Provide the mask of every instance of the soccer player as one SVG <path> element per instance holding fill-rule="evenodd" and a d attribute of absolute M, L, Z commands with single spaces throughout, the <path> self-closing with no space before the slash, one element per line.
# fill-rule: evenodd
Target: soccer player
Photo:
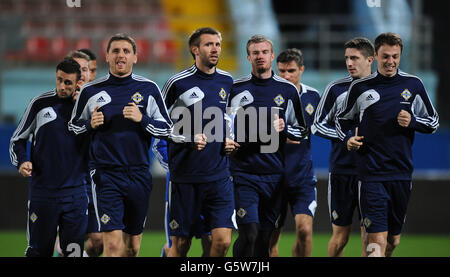
<path fill-rule="evenodd" d="M 222 37 L 219 31 L 209 27 L 204 27 L 194 31 L 189 38 L 188 46 L 195 62 L 193 66 L 171 77 L 166 83 L 163 89 L 163 97 L 174 121 L 174 138 L 178 137 L 180 143 L 169 142 L 168 151 L 171 185 L 170 189 L 169 224 L 172 237 L 172 244 L 168 256 L 186 256 L 189 249 L 192 236 L 195 230 L 198 219 L 203 215 L 207 231 L 211 230 L 211 247 L 210 256 L 226 256 L 231 242 L 231 236 L 233 225 L 234 205 L 233 188 L 228 167 L 228 159 L 224 151 L 225 144 L 226 108 L 227 98 L 233 83 L 232 77 L 226 72 L 216 68 L 220 58 Z M 187 122 L 187 126 L 183 125 L 183 133 L 179 134 L 175 131 L 178 123 Z M 207 132 L 206 127 L 216 123 L 215 135 Z M 177 113 L 183 113 L 181 118 Z"/>
<path fill-rule="evenodd" d="M 88 55 L 82 52 L 78 51 L 71 51 L 64 57 L 67 58 L 71 58 L 78 62 L 80 65 L 81 73 L 81 77 L 77 84 L 77 87 L 74 96 L 75 100 L 76 100 L 80 92 L 82 86 L 88 82 L 89 82 L 90 78 L 90 74 L 89 65 L 90 59 Z"/>
<path fill-rule="evenodd" d="M 89 66 L 90 76 L 89 82 L 95 80 L 97 73 L 97 61 L 96 56 L 90 49 L 82 48 L 84 49 L 80 49 L 77 51 L 84 53 L 89 56 L 90 60 L 88 66 Z"/>
<path fill-rule="evenodd" d="M 272 235 L 270 249 L 270 256 L 274 257 L 278 256 L 278 245 L 281 229 L 286 218 L 288 202 L 294 216 L 296 231 L 296 239 L 292 251 L 293 257 L 307 257 L 311 255 L 312 247 L 313 218 L 317 206 L 316 195 L 316 187 L 317 180 L 314 173 L 311 152 L 311 143 L 309 135 L 299 144 L 291 143 L 286 144 L 284 149 L 285 159 L 285 186 L 283 194 L 280 220 Z M 283 51 L 277 58 L 277 65 L 279 76 L 294 84 L 299 92 L 306 124 L 309 128 L 313 123 L 315 110 L 320 99 L 320 96 L 317 90 L 301 82 L 301 77 L 305 69 L 303 62 L 303 54 L 299 49 L 293 48 Z"/>
<path fill-rule="evenodd" d="M 73 95 L 81 75 L 79 63 L 72 59 L 65 59 L 56 66 L 56 88 L 32 99 L 10 141 L 10 155 L 12 164 L 16 166 L 20 174 L 25 177 L 31 177 L 29 190 L 27 236 L 28 244 L 25 255 L 29 257 L 37 256 L 44 257 L 52 257 L 58 226 L 62 251 L 64 256 L 81 257 L 87 225 L 87 209 L 88 201 L 86 193 L 87 157 L 87 139 L 83 136 L 76 136 L 67 130 L 67 124 L 70 118 L 74 103 Z M 31 153 L 29 158 L 27 152 L 27 140 L 31 141 Z"/>
<path fill-rule="evenodd" d="M 158 160 L 161 165 L 166 171 L 166 181 L 165 204 L 165 215 L 164 224 L 166 236 L 166 242 L 163 247 L 161 251 L 161 257 L 167 257 L 169 251 L 172 244 L 172 238 L 170 233 L 170 229 L 169 222 L 170 224 L 169 207 L 169 201 L 170 179 L 170 174 L 168 165 L 167 144 L 166 140 L 155 139 L 153 143 L 152 150 L 155 156 Z M 204 222 L 204 218 L 202 215 L 200 218 L 201 222 L 196 225 L 197 232 L 193 235 L 197 238 L 201 238 L 202 250 L 202 257 L 209 257 L 210 253 L 211 245 L 211 235 L 209 231 L 205 230 Z"/>
<path fill-rule="evenodd" d="M 269 243 L 271 234 L 280 211 L 280 199 L 284 168 L 284 147 L 287 138 L 296 141 L 301 140 L 307 133 L 307 128 L 303 116 L 299 94 L 295 85 L 273 73 L 272 65 L 275 55 L 272 42 L 262 35 L 254 35 L 247 42 L 247 57 L 252 67 L 251 74 L 235 81 L 228 102 L 234 129 L 234 138 L 239 145 L 231 156 L 230 166 L 235 186 L 235 196 L 239 236 L 233 245 L 233 253 L 234 257 L 253 256 L 269 257 Z"/>
<path fill-rule="evenodd" d="M 88 66 L 90 62 L 90 57 L 86 54 L 82 52 L 78 51 L 70 51 L 65 57 L 65 59 L 72 59 L 76 61 L 80 65 L 81 75 L 80 79 L 77 83 L 76 89 L 72 96 L 76 102 L 76 100 L 80 92 L 82 86 L 88 82 L 90 78 L 90 72 Z M 62 252 L 59 243 L 59 237 L 57 237 L 55 244 L 55 256 L 62 256 Z M 91 205 L 92 199 L 90 189 L 90 178 L 88 173 L 87 176 L 87 190 L 89 198 L 89 206 Z M 89 222 L 88 227 L 91 221 L 91 216 L 89 216 Z"/>
<path fill-rule="evenodd" d="M 98 229 L 92 192 L 91 181 L 89 181 L 87 188 L 88 195 L 89 199 L 89 203 L 88 207 L 89 211 L 89 217 L 87 235 L 87 239 L 85 243 L 85 250 L 83 253 L 84 256 L 93 257 L 98 257 L 102 254 L 103 250 L 103 238 L 101 232 L 98 231 Z M 89 49 L 79 49 L 78 52 L 81 52 L 87 55 L 89 58 L 88 66 L 89 70 L 89 79 L 85 83 L 93 81 L 96 77 L 97 73 L 97 68 L 96 55 Z"/>
<path fill-rule="evenodd" d="M 438 115 L 431 102 L 421 80 L 417 77 L 398 70 L 403 47 L 402 38 L 395 33 L 382 33 L 375 40 L 375 58 L 377 62 L 377 72 L 359 80 L 353 82 L 340 110 L 338 111 L 336 121 L 336 129 L 339 136 L 347 145 L 348 149 L 359 152 L 357 167 L 360 180 L 359 187 L 359 197 L 361 213 L 365 230 L 368 234 L 365 248 L 368 256 L 391 256 L 393 251 L 400 241 L 401 230 L 405 220 L 407 207 L 412 187 L 412 147 L 415 131 L 423 133 L 434 133 L 439 126 Z M 355 121 L 359 122 L 357 132 L 347 127 Z"/>
<path fill-rule="evenodd" d="M 73 110 L 73 114 L 68 128 L 76 134 L 91 133 L 89 169 L 92 182 L 92 190 L 99 231 L 103 233 L 104 256 L 138 256 L 143 230 L 148 208 L 152 182 L 149 170 L 149 157 L 148 153 L 152 137 L 168 138 L 171 132 L 171 123 L 158 86 L 152 81 L 132 73 L 132 69 L 138 58 L 135 41 L 130 36 L 123 34 L 117 34 L 109 39 L 106 51 L 106 59 L 109 65 L 109 74 L 84 86 Z"/>
<path fill-rule="evenodd" d="M 332 257 L 343 256 L 343 250 L 349 239 L 353 215 L 356 208 L 359 214 L 358 198 L 358 173 L 356 169 L 357 161 L 357 157 L 355 152 L 349 152 L 346 145 L 338 138 L 335 125 L 335 119 L 336 113 L 341 106 L 347 94 L 348 89 L 353 81 L 363 78 L 371 74 L 371 68 L 374 58 L 374 48 L 371 42 L 367 38 L 361 37 L 357 37 L 347 41 L 344 45 L 344 53 L 346 66 L 349 76 L 332 82 L 327 86 L 322 96 L 315 115 L 314 123 L 311 129 L 314 134 L 330 140 L 332 145 L 329 162 L 328 198 L 329 212 L 333 233 L 328 244 L 328 256 Z M 365 238 L 365 231 L 361 225 L 361 237 L 363 242 Z M 354 130 L 357 126 L 355 125 L 350 127 Z M 362 256 L 365 252 L 364 246 L 362 250 Z"/>

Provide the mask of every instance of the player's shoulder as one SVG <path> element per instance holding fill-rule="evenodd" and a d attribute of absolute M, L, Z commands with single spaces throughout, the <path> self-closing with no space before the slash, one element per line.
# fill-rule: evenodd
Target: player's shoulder
<path fill-rule="evenodd" d="M 92 81 L 85 84 L 81 87 L 81 91 L 86 90 L 91 90 L 104 83 L 107 82 L 110 77 L 110 76 L 109 72 L 108 74 Z"/>
<path fill-rule="evenodd" d="M 190 76 L 194 75 L 197 71 L 198 70 L 196 66 L 194 65 L 192 65 L 192 66 L 177 73 L 173 75 L 167 80 L 166 85 L 172 84 L 176 82 L 187 78 Z"/>
<path fill-rule="evenodd" d="M 348 88 L 349 93 L 350 91 L 355 92 L 353 91 L 358 91 L 362 92 L 366 90 L 367 87 L 372 87 L 375 81 L 376 83 L 377 79 L 376 77 L 380 74 L 377 72 L 373 72 L 375 73 L 369 74 L 369 75 L 359 79 L 355 79 L 350 85 L 349 90 Z"/>
<path fill-rule="evenodd" d="M 291 90 L 293 89 L 298 92 L 298 91 L 295 85 L 289 81 L 281 77 L 276 74 L 273 74 L 272 79 L 280 85 L 289 90 Z"/>
<path fill-rule="evenodd" d="M 348 76 L 335 80 L 332 81 L 327 85 L 326 90 L 332 90 L 337 89 L 341 87 L 347 87 L 355 80 L 350 75 L 346 75 Z"/>
<path fill-rule="evenodd" d="M 407 73 L 400 70 L 398 70 L 398 75 L 400 76 L 409 82 L 411 82 L 416 85 L 419 86 L 423 87 L 423 82 L 418 76 Z"/>
<path fill-rule="evenodd" d="M 251 81 L 252 76 L 253 75 L 249 74 L 248 75 L 238 78 L 234 80 L 233 81 L 233 86 L 239 86 L 244 85 L 250 81 Z"/>
<path fill-rule="evenodd" d="M 301 88 L 301 93 L 306 93 L 312 95 L 319 95 L 319 91 L 315 88 L 303 83 L 300 84 Z"/>
<path fill-rule="evenodd" d="M 133 73 L 131 77 L 133 77 L 131 78 L 137 82 L 141 83 L 145 83 L 151 86 L 155 86 L 158 87 L 158 85 L 153 81 L 140 75 L 135 74 Z"/>
<path fill-rule="evenodd" d="M 224 77 L 227 78 L 231 79 L 231 81 L 233 81 L 233 77 L 232 76 L 229 72 L 222 70 L 218 68 L 216 68 L 217 75 L 218 73 L 219 75 Z"/>
<path fill-rule="evenodd" d="M 51 98 L 57 95 L 56 89 L 52 89 L 52 90 L 42 93 L 34 97 L 30 100 L 30 105 L 34 105 L 44 103 L 48 101 Z"/>

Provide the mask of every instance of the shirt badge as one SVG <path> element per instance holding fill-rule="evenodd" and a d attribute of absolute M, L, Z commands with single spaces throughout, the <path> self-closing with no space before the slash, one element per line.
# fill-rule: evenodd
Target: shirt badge
<path fill-rule="evenodd" d="M 307 103 L 309 104 L 305 107 L 305 111 L 311 116 L 314 112 L 315 109 L 314 108 L 312 104 L 311 103 Z"/>
<path fill-rule="evenodd" d="M 279 94 L 274 98 L 274 102 L 278 105 L 276 106 L 281 106 L 285 101 L 285 99 L 281 96 L 283 95 Z"/>
<path fill-rule="evenodd" d="M 406 101 L 412 96 L 411 92 L 407 89 L 405 89 L 401 94 L 401 95 L 404 99 Z"/>
<path fill-rule="evenodd" d="M 227 95 L 226 91 L 222 88 L 221 89 L 219 93 L 219 96 L 223 99 L 221 100 L 225 100 Z"/>
<path fill-rule="evenodd" d="M 37 215 L 33 212 L 30 216 L 30 220 L 34 223 L 37 219 L 38 218 Z"/>
<path fill-rule="evenodd" d="M 101 222 L 104 224 L 106 224 L 110 221 L 110 217 L 108 215 L 104 214 L 103 215 L 101 218 Z"/>
<path fill-rule="evenodd" d="M 135 92 L 131 98 L 136 104 L 140 103 L 144 98 L 143 97 L 139 92 Z"/>

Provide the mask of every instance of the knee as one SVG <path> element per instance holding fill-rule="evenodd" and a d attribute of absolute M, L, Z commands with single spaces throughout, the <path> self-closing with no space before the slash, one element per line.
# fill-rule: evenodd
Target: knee
<path fill-rule="evenodd" d="M 103 251 L 103 240 L 101 236 L 96 236 L 94 237 L 89 237 L 89 238 L 85 245 L 87 254 L 91 257 L 96 257 L 100 256 Z"/>
<path fill-rule="evenodd" d="M 172 242 L 172 247 L 175 247 L 179 255 L 183 257 L 186 256 L 191 244 L 191 240 L 189 238 L 185 237 L 176 237 Z"/>
<path fill-rule="evenodd" d="M 213 247 L 217 249 L 226 250 L 230 247 L 231 243 L 231 238 L 220 238 L 214 241 L 213 242 Z"/>
<path fill-rule="evenodd" d="M 313 229 L 312 226 L 307 225 L 303 224 L 304 225 L 297 225 L 296 228 L 297 237 L 301 240 L 303 241 L 306 240 L 312 236 Z"/>
<path fill-rule="evenodd" d="M 335 245 L 336 245 L 338 249 L 343 249 L 347 244 L 349 240 L 349 234 L 344 234 L 338 233 L 340 234 L 333 234 L 333 241 Z"/>
<path fill-rule="evenodd" d="M 392 248 L 396 248 L 400 243 L 400 237 L 398 236 L 388 236 L 387 241 L 388 245 Z"/>
<path fill-rule="evenodd" d="M 125 253 L 126 257 L 137 257 L 138 253 L 139 253 L 140 247 L 138 246 L 128 246 L 127 248 L 126 246 Z"/>

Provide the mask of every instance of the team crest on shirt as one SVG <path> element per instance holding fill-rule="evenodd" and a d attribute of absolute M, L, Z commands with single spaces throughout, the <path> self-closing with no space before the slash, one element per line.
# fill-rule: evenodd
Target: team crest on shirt
<path fill-rule="evenodd" d="M 237 215 L 241 218 L 243 218 L 247 213 L 245 209 L 241 208 L 240 208 L 237 213 Z"/>
<path fill-rule="evenodd" d="M 223 99 L 221 100 L 226 100 L 227 93 L 226 92 L 222 87 L 219 93 L 219 96 Z"/>
<path fill-rule="evenodd" d="M 401 95 L 404 99 L 406 101 L 412 96 L 411 92 L 407 89 L 405 89 L 401 94 Z"/>
<path fill-rule="evenodd" d="M 107 224 L 110 220 L 110 217 L 108 215 L 104 214 L 103 215 L 101 218 L 101 220 L 103 224 Z"/>
<path fill-rule="evenodd" d="M 38 218 L 37 215 L 33 212 L 30 216 L 30 220 L 34 223 L 37 219 Z"/>
<path fill-rule="evenodd" d="M 173 220 L 169 223 L 169 227 L 173 230 L 178 228 L 179 226 L 179 224 L 177 223 L 175 219 Z"/>
<path fill-rule="evenodd" d="M 332 216 L 334 220 L 337 220 L 339 217 L 338 212 L 337 214 L 336 210 L 333 210 L 332 212 Z"/>
<path fill-rule="evenodd" d="M 131 98 L 136 104 L 140 103 L 144 98 L 139 92 L 135 92 Z"/>
<path fill-rule="evenodd" d="M 276 106 L 281 106 L 285 101 L 285 99 L 281 96 L 283 95 L 279 94 L 274 98 L 274 102 L 278 105 Z"/>
<path fill-rule="evenodd" d="M 305 111 L 311 116 L 314 112 L 314 110 L 315 110 L 313 105 L 311 103 L 307 103 L 309 104 L 305 107 Z"/>
<path fill-rule="evenodd" d="M 369 228 L 371 224 L 372 223 L 370 219 L 366 217 L 365 219 L 364 217 L 363 223 L 366 228 Z"/>

